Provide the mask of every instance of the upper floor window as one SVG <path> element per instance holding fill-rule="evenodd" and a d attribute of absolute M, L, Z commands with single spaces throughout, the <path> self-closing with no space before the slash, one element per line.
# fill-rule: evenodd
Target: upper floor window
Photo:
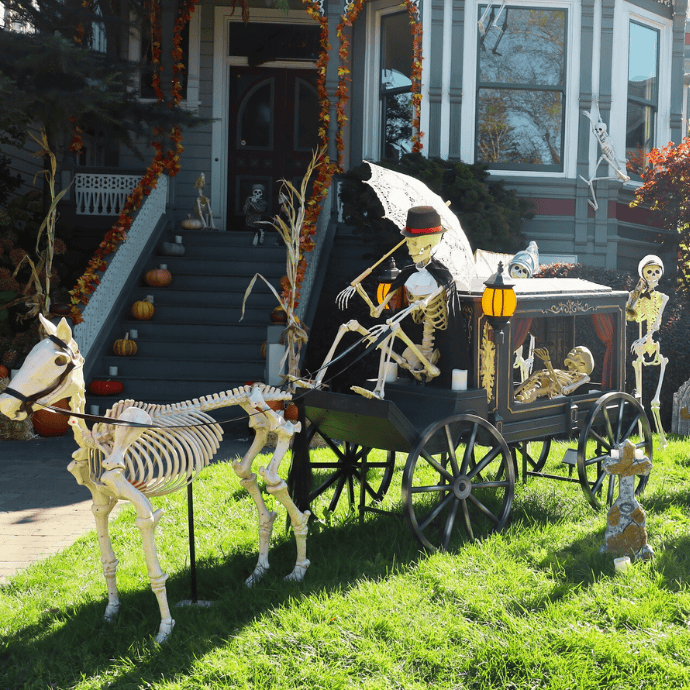
<path fill-rule="evenodd" d="M 658 97 L 659 85 L 659 31 L 634 21 L 629 23 L 628 76 L 626 130 L 626 152 L 628 173 L 638 178 L 646 166 L 649 153 L 655 145 L 655 133 L 659 101 Z"/>
<path fill-rule="evenodd" d="M 563 171 L 564 123 L 566 104 L 566 42 L 568 13 L 566 9 L 512 7 L 505 5 L 480 8 L 477 69 L 475 136 L 475 161 L 488 163 L 490 168 L 508 170 Z"/>
<path fill-rule="evenodd" d="M 406 12 L 384 15 L 381 19 L 380 89 L 379 94 L 381 105 L 381 158 L 397 160 L 403 155 L 412 151 L 412 127 L 413 113 L 411 69 L 411 63 L 413 52 L 413 37 L 410 31 L 409 14 Z"/>

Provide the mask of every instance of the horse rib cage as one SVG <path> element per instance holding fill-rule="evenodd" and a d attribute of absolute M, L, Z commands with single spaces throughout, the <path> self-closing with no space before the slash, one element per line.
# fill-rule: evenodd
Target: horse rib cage
<path fill-rule="evenodd" d="M 125 401 L 115 405 L 106 415 L 117 418 L 126 409 L 133 406 L 145 410 L 151 417 L 153 425 L 161 428 L 147 429 L 127 450 L 125 455 L 126 479 L 147 496 L 159 496 L 178 490 L 191 482 L 203 468 L 207 466 L 218 450 L 223 433 L 221 428 L 212 417 L 197 409 L 171 409 L 178 406 L 161 406 L 138 402 Z M 92 449 L 90 453 L 90 474 L 98 481 L 104 471 L 102 463 L 106 455 L 103 451 Z"/>

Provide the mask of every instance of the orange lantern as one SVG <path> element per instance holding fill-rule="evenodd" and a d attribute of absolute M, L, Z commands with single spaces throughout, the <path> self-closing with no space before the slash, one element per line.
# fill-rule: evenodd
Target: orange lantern
<path fill-rule="evenodd" d="M 486 287 L 482 296 L 482 309 L 493 329 L 501 334 L 503 329 L 515 312 L 517 305 L 517 298 L 513 288 L 514 283 L 503 277 L 503 263 L 499 261 L 497 273 L 493 274 L 484 284 Z"/>

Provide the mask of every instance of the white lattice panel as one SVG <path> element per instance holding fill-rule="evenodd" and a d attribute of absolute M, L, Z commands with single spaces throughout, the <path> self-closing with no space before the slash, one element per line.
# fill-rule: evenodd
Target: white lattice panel
<path fill-rule="evenodd" d="M 100 215 L 113 216 L 119 214 L 127 197 L 136 186 L 141 178 L 134 175 L 76 173 L 74 185 L 76 200 L 76 214 L 81 215 Z"/>
<path fill-rule="evenodd" d="M 166 209 L 168 177 L 161 174 L 157 186 L 145 200 L 132 224 L 127 239 L 114 254 L 107 269 L 100 279 L 100 284 L 92 295 L 82 314 L 84 321 L 74 328 L 74 337 L 79 344 L 82 355 L 86 358 L 101 329 L 109 317 L 122 289 L 130 280 L 130 276 L 135 264 Z"/>

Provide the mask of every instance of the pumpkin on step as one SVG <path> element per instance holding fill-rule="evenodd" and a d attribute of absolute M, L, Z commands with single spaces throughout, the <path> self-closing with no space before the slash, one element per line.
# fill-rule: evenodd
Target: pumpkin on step
<path fill-rule="evenodd" d="M 69 426 L 69 416 L 60 413 L 45 409 L 37 409 L 32 416 L 32 422 L 35 430 L 39 435 L 47 437 L 60 436 L 68 430 Z M 53 406 L 62 409 L 69 410 L 69 399 L 66 398 L 54 403 Z"/>
<path fill-rule="evenodd" d="M 136 354 L 138 348 L 136 342 L 129 339 L 129 334 L 126 334 L 123 339 L 119 339 L 114 342 L 113 349 L 114 354 L 118 356 L 132 356 Z"/>
<path fill-rule="evenodd" d="M 204 226 L 203 222 L 197 218 L 193 218 L 189 213 L 187 219 L 183 220 L 181 224 L 182 228 L 188 230 L 198 230 L 203 228 Z"/>
<path fill-rule="evenodd" d="M 88 387 L 89 392 L 95 395 L 116 395 L 122 392 L 124 387 L 123 382 L 109 379 L 107 380 L 93 380 Z"/>
<path fill-rule="evenodd" d="M 136 301 L 131 308 L 131 313 L 134 318 L 138 320 L 148 320 L 152 318 L 155 311 L 154 307 L 148 297 L 143 300 Z"/>
<path fill-rule="evenodd" d="M 146 284 L 152 287 L 167 287 L 172 281 L 172 276 L 169 270 L 162 268 L 153 269 L 146 272 L 144 278 Z"/>
<path fill-rule="evenodd" d="M 0 379 L 8 378 L 10 374 L 9 370 L 6 366 L 2 365 L 0 365 Z"/>
<path fill-rule="evenodd" d="M 186 250 L 183 244 L 177 243 L 163 242 L 161 248 L 162 253 L 167 256 L 180 256 L 184 255 Z"/>

